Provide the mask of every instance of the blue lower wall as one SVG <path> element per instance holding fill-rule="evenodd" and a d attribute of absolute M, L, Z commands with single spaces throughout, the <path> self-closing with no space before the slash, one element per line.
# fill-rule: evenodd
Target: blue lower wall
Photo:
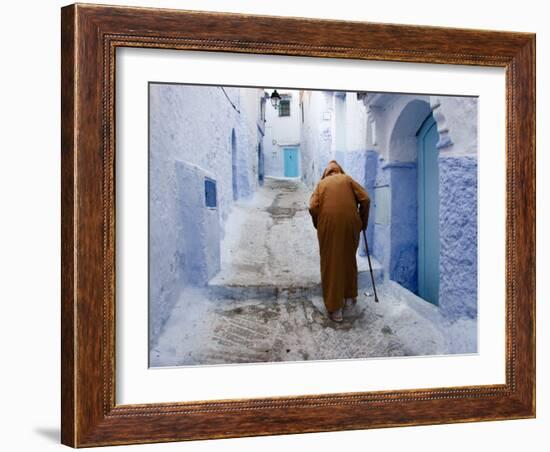
<path fill-rule="evenodd" d="M 178 183 L 177 226 L 180 232 L 179 249 L 182 255 L 179 272 L 182 280 L 186 285 L 203 286 L 220 270 L 220 222 L 217 208 L 210 208 L 205 206 L 205 177 L 215 180 L 214 175 L 197 166 L 181 161 L 176 161 L 176 174 Z"/>
<path fill-rule="evenodd" d="M 478 254 L 477 237 L 477 159 L 470 157 L 445 157 L 439 156 L 440 208 L 440 293 L 439 297 L 441 310 L 450 318 L 457 318 L 463 315 L 474 319 L 477 315 L 477 258 Z"/>
<path fill-rule="evenodd" d="M 376 179 L 378 160 L 378 152 L 370 150 L 358 150 L 356 151 L 335 151 L 335 158 L 344 169 L 344 171 L 364 187 L 371 199 L 369 214 L 369 222 L 366 233 L 370 248 L 369 249 L 371 253 L 373 252 L 374 234 L 374 213 L 375 209 L 374 194 L 374 188 Z M 366 248 L 364 242 L 363 236 L 361 235 L 358 253 L 362 256 L 366 256 Z"/>
<path fill-rule="evenodd" d="M 220 221 L 218 208 L 205 207 L 205 178 L 215 181 L 215 176 L 201 167 L 182 161 L 176 160 L 163 167 L 163 171 L 152 170 L 150 174 L 152 186 L 159 186 L 159 179 L 170 178 L 172 189 L 161 197 L 152 194 L 150 203 L 149 286 L 149 298 L 154 301 L 155 315 L 149 315 L 149 334 L 150 344 L 154 344 L 164 324 L 184 287 L 189 286 L 204 286 L 220 269 Z"/>
<path fill-rule="evenodd" d="M 418 282 L 417 264 L 418 256 L 418 232 L 417 169 L 415 162 L 399 163 L 395 162 L 387 165 L 387 169 L 390 173 L 391 193 L 391 231 L 390 235 L 391 245 L 389 268 L 389 277 L 413 292 L 418 292 Z"/>
<path fill-rule="evenodd" d="M 373 231 L 373 237 L 371 249 L 374 256 L 382 265 L 384 269 L 384 273 L 385 277 L 389 275 L 390 238 L 391 223 L 383 224 L 376 221 L 376 212 L 379 201 L 376 197 L 376 187 L 390 186 L 390 171 L 385 160 L 376 153 L 377 158 L 376 163 L 376 172 L 373 183 L 373 208 L 371 213 L 372 217 L 370 221 Z"/>
<path fill-rule="evenodd" d="M 366 153 L 364 186 L 368 193 L 370 198 L 369 220 L 366 233 L 369 246 L 369 251 L 373 253 L 375 222 L 375 208 L 374 189 L 376 181 L 377 168 L 379 157 L 378 152 L 369 150 Z M 366 255 L 363 243 L 363 237 L 361 237 L 360 252 L 361 255 Z"/>

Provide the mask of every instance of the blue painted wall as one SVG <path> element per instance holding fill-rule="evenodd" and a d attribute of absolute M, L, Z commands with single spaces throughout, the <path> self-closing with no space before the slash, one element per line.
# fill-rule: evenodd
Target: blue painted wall
<path fill-rule="evenodd" d="M 475 318 L 477 314 L 477 259 L 478 255 L 477 232 L 477 159 L 470 157 L 448 157 L 439 155 L 440 207 L 440 307 L 448 317 L 453 318 L 464 316 Z"/>
<path fill-rule="evenodd" d="M 369 211 L 369 222 L 367 230 L 367 240 L 369 241 L 370 251 L 373 254 L 374 234 L 375 202 L 374 201 L 374 190 L 378 161 L 378 152 L 370 150 L 359 150 L 355 151 L 335 151 L 335 159 L 339 162 L 346 172 L 365 188 L 371 199 L 371 203 Z M 363 236 L 361 235 L 358 253 L 362 256 L 366 256 L 366 251 Z"/>
<path fill-rule="evenodd" d="M 205 187 L 205 178 L 214 179 L 214 175 L 199 167 L 182 161 L 176 161 L 177 201 L 177 215 L 181 222 L 179 229 L 180 236 L 179 245 L 177 249 L 181 256 L 179 260 L 179 273 L 184 284 L 196 286 L 203 286 L 220 270 L 220 225 L 218 207 L 211 208 L 206 206 Z"/>
<path fill-rule="evenodd" d="M 369 212 L 369 221 L 366 233 L 370 248 L 368 249 L 372 252 L 374 243 L 375 217 L 376 212 L 375 201 L 375 193 L 374 188 L 376 180 L 376 174 L 379 157 L 377 152 L 372 150 L 366 150 L 364 186 L 368 193 L 371 200 Z M 364 246 L 361 246 L 361 255 L 365 255 Z"/>
<path fill-rule="evenodd" d="M 391 231 L 390 235 L 391 247 L 389 269 L 389 275 L 391 279 L 399 283 L 411 291 L 416 292 L 418 288 L 417 258 L 418 254 L 418 214 L 417 191 L 417 170 L 416 163 L 391 163 L 386 167 L 390 173 L 391 187 Z"/>
<path fill-rule="evenodd" d="M 379 156 L 377 160 L 375 180 L 373 186 L 373 195 L 374 208 L 372 212 L 373 216 L 371 222 L 374 230 L 373 235 L 373 239 L 371 248 L 374 255 L 384 268 L 384 275 L 389 276 L 390 246 L 390 228 L 391 224 L 389 220 L 387 223 L 380 223 L 376 221 L 376 216 L 377 204 L 381 201 L 377 199 L 377 187 L 391 186 L 390 171 L 384 158 Z M 391 205 L 388 207 L 391 209 Z"/>

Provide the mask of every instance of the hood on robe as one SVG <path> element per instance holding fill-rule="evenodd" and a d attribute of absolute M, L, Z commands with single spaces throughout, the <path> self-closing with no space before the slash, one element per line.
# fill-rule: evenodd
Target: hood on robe
<path fill-rule="evenodd" d="M 340 166 L 336 160 L 330 160 L 328 164 L 323 173 L 321 177 L 321 180 L 330 175 L 335 174 L 346 174 L 342 167 Z"/>

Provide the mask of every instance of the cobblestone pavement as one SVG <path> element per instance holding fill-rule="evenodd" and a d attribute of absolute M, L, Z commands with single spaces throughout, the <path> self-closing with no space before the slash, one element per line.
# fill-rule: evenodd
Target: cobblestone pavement
<path fill-rule="evenodd" d="M 175 366 L 201 364 L 217 364 L 317 360 L 432 355 L 475 352 L 475 343 L 461 343 L 460 337 L 469 337 L 475 328 L 475 323 L 465 321 L 459 324 L 450 324 L 442 318 L 436 308 L 421 300 L 413 298 L 410 293 L 394 282 L 388 281 L 378 287 L 380 302 L 374 303 L 373 298 L 361 294 L 356 307 L 344 312 L 344 323 L 333 323 L 326 315 L 321 297 L 294 298 L 287 293 L 281 293 L 276 300 L 252 300 L 210 299 L 201 291 L 191 290 L 183 294 L 180 302 L 175 308 L 151 357 L 151 366 Z M 193 310 L 195 320 L 188 322 L 189 314 Z"/>

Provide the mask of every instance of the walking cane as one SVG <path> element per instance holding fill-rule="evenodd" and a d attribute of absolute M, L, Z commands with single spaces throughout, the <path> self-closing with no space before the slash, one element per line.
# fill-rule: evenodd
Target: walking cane
<path fill-rule="evenodd" d="M 374 294 L 374 300 L 375 302 L 379 302 L 376 289 L 375 284 L 371 262 L 370 256 L 367 239 L 366 236 L 365 229 L 362 230 L 365 243 L 366 250 L 369 266 L 371 278 Z"/>

